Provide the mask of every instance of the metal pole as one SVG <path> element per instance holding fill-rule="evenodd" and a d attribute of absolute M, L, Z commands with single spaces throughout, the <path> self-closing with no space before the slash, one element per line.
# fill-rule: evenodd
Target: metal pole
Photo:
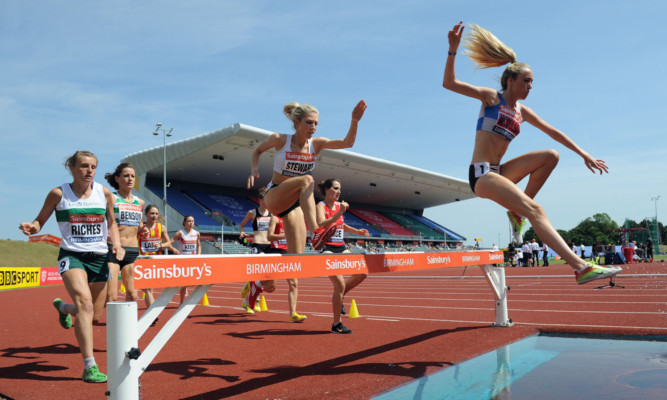
<path fill-rule="evenodd" d="M 163 208 L 165 215 L 165 225 L 164 223 L 165 230 L 168 234 L 167 221 L 168 221 L 167 214 L 167 182 L 166 161 L 167 157 L 166 156 L 166 133 L 163 129 L 162 135 L 163 133 Z"/>
<path fill-rule="evenodd" d="M 221 254 L 224 254 L 224 228 L 225 224 L 223 219 L 221 227 Z"/>

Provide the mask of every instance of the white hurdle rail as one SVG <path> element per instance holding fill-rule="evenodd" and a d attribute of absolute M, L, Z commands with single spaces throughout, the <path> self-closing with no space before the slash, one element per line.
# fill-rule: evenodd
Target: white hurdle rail
<path fill-rule="evenodd" d="M 249 255 L 165 256 L 139 257 L 135 263 L 135 287 L 141 288 L 152 287 L 164 287 L 163 291 L 147 311 L 138 319 L 138 308 L 136 302 L 122 301 L 107 303 L 107 395 L 110 400 L 138 400 L 140 396 L 139 378 L 214 283 L 243 282 L 250 280 L 262 280 L 362 273 L 386 272 L 387 268 L 381 269 L 377 259 L 395 259 L 400 256 L 411 257 L 432 255 L 441 259 L 452 267 L 475 265 L 468 262 L 451 262 L 451 255 L 464 253 L 475 262 L 478 256 L 488 261 L 488 254 L 484 257 L 485 252 L 472 252 L 444 253 L 423 253 L 413 252 L 407 253 L 320 255 Z M 283 259 L 308 260 L 310 269 L 290 270 L 286 272 L 266 271 L 255 272 L 248 269 L 237 278 L 216 278 L 214 273 L 206 282 L 196 281 L 192 278 L 186 282 L 180 281 L 169 286 L 170 279 L 140 281 L 136 268 L 152 264 L 153 270 L 158 271 L 160 266 L 176 268 L 177 263 L 192 265 L 194 259 L 206 265 L 213 264 L 213 269 L 221 264 L 238 264 L 252 258 L 254 267 L 259 260 L 268 262 Z M 508 316 L 507 291 L 504 268 L 489 264 L 480 265 L 484 275 L 494 294 L 495 304 L 495 321 L 490 326 L 503 327 L 510 327 L 514 324 Z M 170 302 L 182 286 L 197 286 L 185 300 L 183 304 L 171 317 L 144 350 L 139 349 L 138 342 Z M 322 265 L 315 265 L 326 255 L 328 262 L 352 257 L 365 260 L 361 269 L 356 263 L 351 270 L 340 269 L 324 270 Z M 442 267 L 435 261 L 433 266 L 412 266 L 412 270 Z M 494 261 L 499 259 L 496 251 Z M 389 263 L 383 261 L 381 265 L 385 266 Z M 396 268 L 392 270 L 406 270 Z"/>

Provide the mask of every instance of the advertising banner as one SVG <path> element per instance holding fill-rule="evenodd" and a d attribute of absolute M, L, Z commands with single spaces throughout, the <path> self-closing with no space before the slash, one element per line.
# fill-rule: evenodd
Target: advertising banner
<path fill-rule="evenodd" d="M 370 254 L 330 254 L 308 255 L 284 255 L 268 254 L 248 255 L 144 256 L 137 258 L 134 264 L 134 281 L 136 289 L 211 284 L 230 282 L 243 282 L 251 280 L 266 280 L 354 274 L 363 273 L 369 274 L 385 272 L 418 270 L 436 268 L 481 265 L 499 263 L 503 261 L 503 252 L 478 251 L 474 252 L 447 252 L 437 253 L 405 252 Z"/>

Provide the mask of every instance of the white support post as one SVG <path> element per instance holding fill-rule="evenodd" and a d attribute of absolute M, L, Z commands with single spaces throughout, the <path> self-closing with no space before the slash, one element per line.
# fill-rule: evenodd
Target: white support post
<path fill-rule="evenodd" d="M 203 297 L 211 285 L 196 286 L 183 304 L 172 316 L 143 352 L 138 348 L 138 340 L 169 303 L 180 288 L 176 287 L 165 288 L 158 298 L 142 316 L 140 320 L 137 320 L 137 302 L 112 302 L 107 304 L 107 372 L 108 376 L 107 393 L 109 400 L 138 400 L 140 391 L 139 378 L 156 356 Z"/>
<path fill-rule="evenodd" d="M 134 365 L 136 361 L 130 359 L 128 354 L 132 348 L 138 348 L 137 323 L 137 302 L 123 301 L 125 302 L 111 302 L 107 304 L 107 372 L 108 376 L 107 389 L 107 395 L 110 400 L 139 400 L 139 380 L 140 372 L 135 371 Z"/>
<path fill-rule="evenodd" d="M 494 293 L 495 301 L 495 309 L 496 321 L 491 325 L 494 326 L 510 327 L 514 325 L 513 321 L 508 317 L 507 296 L 507 289 L 505 279 L 505 270 L 501 267 L 494 267 L 490 265 L 484 265 L 483 268 L 486 279 Z"/>

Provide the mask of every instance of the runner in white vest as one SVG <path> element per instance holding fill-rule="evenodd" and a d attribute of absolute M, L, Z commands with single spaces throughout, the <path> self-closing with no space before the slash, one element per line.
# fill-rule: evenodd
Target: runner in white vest
<path fill-rule="evenodd" d="M 181 255 L 190 255 L 201 254 L 200 236 L 199 232 L 194 229 L 195 221 L 193 216 L 188 215 L 184 217 L 183 224 L 184 228 L 175 233 L 171 241 L 172 244 L 177 243 L 177 247 Z M 187 294 L 187 287 L 185 286 L 180 288 L 180 303 L 183 303 Z"/>
<path fill-rule="evenodd" d="M 83 357 L 84 367 L 82 378 L 85 382 L 97 383 L 106 382 L 107 376 L 98 370 L 93 351 L 93 326 L 94 304 L 99 298 L 104 299 L 108 273 L 105 261 L 108 250 L 106 238 L 111 237 L 112 245 L 111 250 L 119 260 L 123 260 L 124 254 L 113 212 L 113 196 L 109 190 L 94 181 L 98 161 L 95 155 L 87 151 L 77 151 L 65 161 L 65 165 L 70 171 L 73 177 L 73 182 L 55 188 L 50 191 L 39 214 L 32 223 L 22 222 L 18 228 L 26 235 L 38 234 L 54 211 L 62 236 L 62 240 L 58 257 L 58 268 L 73 303 L 66 303 L 58 298 L 52 302 L 59 314 L 59 324 L 66 329 L 72 327 L 72 315 L 76 316 L 75 333 Z"/>

